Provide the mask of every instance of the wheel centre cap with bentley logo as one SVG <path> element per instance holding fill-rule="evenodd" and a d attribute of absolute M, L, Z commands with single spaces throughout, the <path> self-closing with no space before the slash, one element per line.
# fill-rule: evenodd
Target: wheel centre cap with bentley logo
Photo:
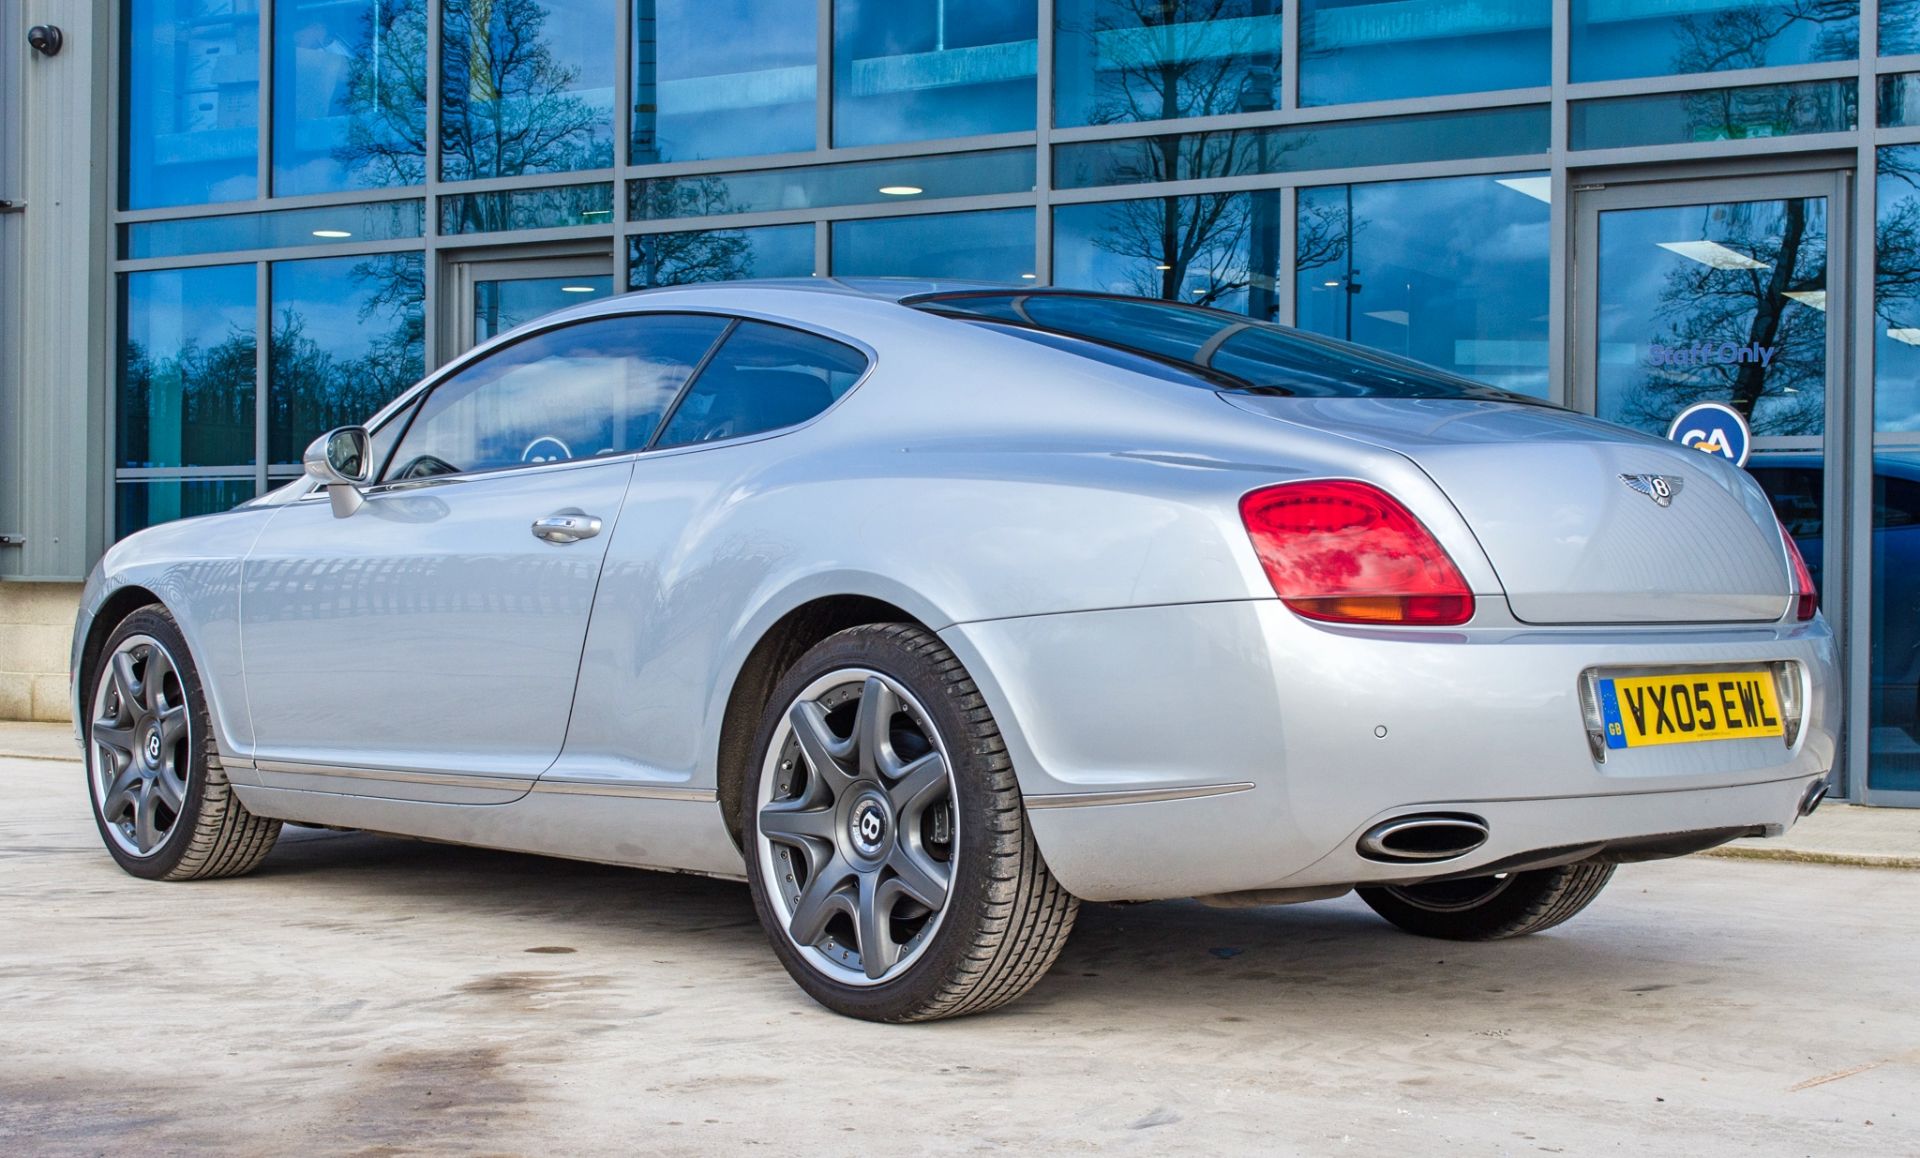
<path fill-rule="evenodd" d="M 144 754 L 149 765 L 158 766 L 162 760 L 163 752 L 163 742 L 158 724 L 149 727 L 143 746 Z"/>
<path fill-rule="evenodd" d="M 889 822 L 886 805 L 877 794 L 869 794 L 858 799 L 848 814 L 849 837 L 854 847 L 864 857 L 876 857 L 884 850 L 888 834 Z"/>
<path fill-rule="evenodd" d="M 1684 480 L 1678 477 L 1655 474 L 1623 474 L 1619 475 L 1620 481 L 1631 489 L 1650 498 L 1657 506 L 1664 508 L 1669 506 L 1682 489 Z"/>

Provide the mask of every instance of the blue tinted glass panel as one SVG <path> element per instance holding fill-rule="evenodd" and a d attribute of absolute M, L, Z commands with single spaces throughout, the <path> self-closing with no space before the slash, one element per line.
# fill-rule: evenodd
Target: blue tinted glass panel
<path fill-rule="evenodd" d="M 629 289 L 641 289 L 657 286 L 754 278 L 805 277 L 813 274 L 815 231 L 811 224 L 740 229 L 691 231 L 638 235 L 629 240 Z"/>
<path fill-rule="evenodd" d="M 1551 0 L 1479 0 L 1473 4 L 1451 0 L 1301 0 L 1301 104 L 1311 106 L 1549 85 L 1551 78 Z"/>
<path fill-rule="evenodd" d="M 1813 133 L 1852 131 L 1857 126 L 1858 90 L 1853 80 L 1836 80 L 1606 99 L 1573 103 L 1570 107 L 1570 148 L 1593 149 L 1777 137 Z"/>
<path fill-rule="evenodd" d="M 242 479 L 173 479 L 118 482 L 115 487 L 116 506 L 115 535 L 119 538 L 150 526 L 182 518 L 226 511 L 255 496 L 255 481 L 250 477 Z"/>
<path fill-rule="evenodd" d="M 731 332 L 678 404 L 657 445 L 666 447 L 737 438 L 798 425 L 822 413 L 853 386 L 869 364 L 863 352 L 842 343 L 791 328 L 747 321 Z"/>
<path fill-rule="evenodd" d="M 311 439 L 338 426 L 363 423 L 385 404 L 424 375 L 423 255 L 406 253 L 274 263 L 271 269 L 271 325 L 268 384 L 268 462 L 297 463 Z"/>
<path fill-rule="evenodd" d="M 817 10 L 812 4 L 781 0 L 634 0 L 632 159 L 635 164 L 812 150 L 816 144 Z"/>
<path fill-rule="evenodd" d="M 1035 128 L 1038 16 L 1034 0 L 998 0 L 992 3 L 962 3 L 951 0 L 834 0 L 834 145 L 850 146 L 1028 130 Z"/>
<path fill-rule="evenodd" d="M 1878 49 L 1881 56 L 1920 54 L 1920 0 L 1880 0 L 1879 35 Z"/>
<path fill-rule="evenodd" d="M 1148 297 L 1217 307 L 1272 321 L 1276 316 L 1275 276 L 1280 229 L 1278 191 L 1155 198 L 1057 207 L 1053 219 L 1053 282 L 1058 286 Z"/>
<path fill-rule="evenodd" d="M 1920 144 L 1878 149 L 1875 332 L 1875 429 L 1886 432 L 1920 432 Z"/>
<path fill-rule="evenodd" d="M 123 62 L 126 70 L 122 109 L 125 203 L 132 209 L 249 199 L 258 195 L 259 21 L 257 5 L 223 0 L 128 0 L 123 25 Z"/>
<path fill-rule="evenodd" d="M 422 184 L 425 179 L 427 32 L 427 0 L 276 0 L 274 7 L 274 195 L 283 196 Z"/>
<path fill-rule="evenodd" d="M 1905 127 L 1920 126 L 1920 73 L 1908 73 L 1880 77 L 1878 89 L 1878 122 L 1881 127 Z"/>
<path fill-rule="evenodd" d="M 1871 612 L 1868 787 L 1872 790 L 1920 793 L 1920 690 L 1915 677 L 1914 657 L 1920 654 L 1920 453 L 1911 448 L 1881 447 L 1874 456 L 1871 586 Z"/>
<path fill-rule="evenodd" d="M 1006 210 L 834 222 L 831 227 L 832 271 L 835 275 L 924 277 L 1005 281 L 1032 280 L 1035 261 L 1035 222 L 1033 209 Z"/>
<path fill-rule="evenodd" d="M 613 220 L 611 182 L 586 185 L 521 189 L 499 192 L 443 196 L 440 200 L 442 234 L 478 233 L 582 225 L 605 225 Z"/>
<path fill-rule="evenodd" d="M 248 265 L 124 274 L 118 418 L 118 465 L 125 467 L 230 466 L 254 463 L 256 266 Z"/>
<path fill-rule="evenodd" d="M 517 326 L 565 307 L 608 296 L 612 293 L 613 278 L 609 275 L 479 281 L 474 285 L 474 339 L 476 343 L 485 341 Z"/>
<path fill-rule="evenodd" d="M 823 166 L 811 166 L 698 176 L 642 179 L 628 183 L 629 220 L 649 220 L 864 204 L 887 204 L 986 194 L 1028 192 L 1035 186 L 1035 151 L 1028 148 L 915 157 Z"/>
<path fill-rule="evenodd" d="M 423 232 L 424 201 L 406 200 L 356 205 L 133 223 L 121 227 L 123 257 L 133 259 L 202 253 L 418 238 Z"/>
<path fill-rule="evenodd" d="M 1299 327 L 1359 343 L 1519 393 L 1545 398 L 1549 388 L 1547 303 L 1550 290 L 1549 177 L 1540 173 L 1335 186 L 1300 190 L 1296 213 L 1296 308 Z"/>
<path fill-rule="evenodd" d="M 1734 70 L 1855 59 L 1859 50 L 1859 6 L 1856 0 L 1777 0 L 1756 3 L 1737 0 L 1571 0 L 1571 77 L 1575 82 Z"/>
<path fill-rule="evenodd" d="M 442 179 L 454 180 L 603 168 L 612 165 L 612 116 L 616 53 L 616 0 L 443 0 L 441 115 Z"/>
<path fill-rule="evenodd" d="M 1389 159 L 1400 163 L 1480 157 L 1519 156 L 1547 151 L 1549 131 L 1548 105 L 1527 106 L 1389 119 L 1366 119 L 1311 126 L 1175 134 L 1156 137 L 1059 145 L 1054 150 L 1056 188 L 1077 188 L 1372 165 Z"/>
<path fill-rule="evenodd" d="M 1057 0 L 1055 7 L 1055 123 L 1064 126 L 1119 123 L 1268 110 L 1281 106 L 1278 84 L 1283 23 L 1281 0 L 1164 0 L 1155 4 L 1132 0 Z"/>
<path fill-rule="evenodd" d="M 1598 415 L 1661 437 L 1684 408 L 1698 401 L 1725 401 L 1747 416 L 1756 436 L 1815 436 L 1824 430 L 1827 371 L 1827 200 L 1822 196 L 1601 211 L 1597 229 L 1596 347 L 1589 355 L 1595 368 Z"/>

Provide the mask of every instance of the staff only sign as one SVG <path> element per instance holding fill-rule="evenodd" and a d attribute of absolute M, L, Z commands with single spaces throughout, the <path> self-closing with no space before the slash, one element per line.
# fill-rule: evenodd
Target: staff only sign
<path fill-rule="evenodd" d="M 1684 446 L 1723 457 L 1735 465 L 1744 467 L 1748 459 L 1752 441 L 1750 429 L 1744 417 L 1730 405 L 1718 402 L 1701 402 L 1687 408 L 1678 415 L 1670 426 L 1667 437 Z"/>

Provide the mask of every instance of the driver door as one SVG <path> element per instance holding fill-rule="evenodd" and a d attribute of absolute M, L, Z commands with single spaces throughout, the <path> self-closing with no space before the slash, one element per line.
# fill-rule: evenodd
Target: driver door
<path fill-rule="evenodd" d="M 242 646 L 260 777 L 266 786 L 447 802 L 493 803 L 517 797 L 555 760 L 563 743 L 595 587 L 634 465 L 674 397 L 727 326 L 724 317 L 659 314 L 597 318 L 535 333 L 468 364 L 433 387 L 393 436 L 382 430 L 375 447 L 391 446 L 383 472 L 355 513 L 338 519 L 322 493 L 278 510 L 245 563 Z"/>

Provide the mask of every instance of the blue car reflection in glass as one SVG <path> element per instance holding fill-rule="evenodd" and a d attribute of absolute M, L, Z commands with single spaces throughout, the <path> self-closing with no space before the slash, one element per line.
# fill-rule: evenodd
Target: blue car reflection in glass
<path fill-rule="evenodd" d="M 1883 452 L 1875 455 L 1871 579 L 1872 583 L 1868 787 L 1881 790 L 1920 791 L 1920 452 Z M 1768 454 L 1756 457 L 1747 468 L 1767 492 L 1779 517 L 1798 543 L 1817 582 L 1824 594 L 1823 549 L 1824 472 L 1818 454 Z"/>

